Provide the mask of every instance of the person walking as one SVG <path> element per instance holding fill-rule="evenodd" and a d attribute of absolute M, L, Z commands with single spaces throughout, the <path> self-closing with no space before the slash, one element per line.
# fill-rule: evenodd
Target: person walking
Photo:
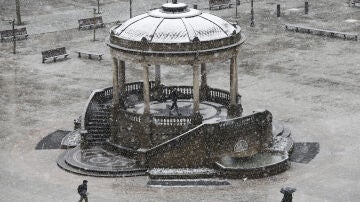
<path fill-rule="evenodd" d="M 283 195 L 284 194 L 282 199 L 281 202 L 292 202 L 293 195 L 292 197 L 292 195 L 296 190 L 295 188 L 287 187 L 283 187 L 283 189 L 282 187 L 280 191 Z"/>
<path fill-rule="evenodd" d="M 178 94 L 176 89 L 174 89 L 170 94 L 169 96 L 172 101 L 173 102 L 171 108 L 170 106 L 170 110 L 173 110 L 175 108 L 176 111 L 179 116 L 178 106 L 177 105 Z M 171 111 L 170 112 L 171 114 Z"/>
<path fill-rule="evenodd" d="M 83 202 L 81 201 L 85 200 L 85 202 L 88 202 L 87 184 L 88 181 L 87 180 L 83 180 L 83 183 L 82 184 L 78 186 L 78 192 L 81 198 L 80 198 L 79 202 Z"/>

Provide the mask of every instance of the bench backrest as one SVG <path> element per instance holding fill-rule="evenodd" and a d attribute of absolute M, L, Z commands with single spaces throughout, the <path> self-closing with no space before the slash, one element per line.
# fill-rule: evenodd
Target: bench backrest
<path fill-rule="evenodd" d="M 230 4 L 230 0 L 209 0 L 209 4 L 212 5 L 217 5 Z"/>
<path fill-rule="evenodd" d="M 79 26 L 89 25 L 96 24 L 101 24 L 103 23 L 102 16 L 98 16 L 98 17 L 87 18 L 78 20 L 79 24 Z"/>
<path fill-rule="evenodd" d="M 26 27 L 22 27 L 24 28 L 16 29 L 14 30 L 15 32 L 15 36 L 22 35 L 27 35 L 27 32 Z M 6 37 L 10 37 L 13 36 L 13 30 L 3 30 L 4 31 L 0 31 L 0 33 L 2 38 Z"/>
<path fill-rule="evenodd" d="M 45 58 L 52 57 L 60 55 L 62 55 L 66 54 L 66 50 L 65 47 L 61 47 L 61 48 L 52 49 L 50 50 L 42 51 L 42 56 Z"/>

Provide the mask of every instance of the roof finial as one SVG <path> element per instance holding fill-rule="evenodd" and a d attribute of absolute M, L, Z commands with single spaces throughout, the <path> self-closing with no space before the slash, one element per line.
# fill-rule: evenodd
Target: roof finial
<path fill-rule="evenodd" d="M 177 0 L 172 0 L 173 5 L 174 4 L 177 4 Z"/>

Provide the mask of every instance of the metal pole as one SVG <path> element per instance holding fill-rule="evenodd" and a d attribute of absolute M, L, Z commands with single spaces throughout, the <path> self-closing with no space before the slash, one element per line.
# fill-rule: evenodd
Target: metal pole
<path fill-rule="evenodd" d="M 308 9 L 309 5 L 307 0 L 305 3 L 305 14 L 308 14 Z"/>
<path fill-rule="evenodd" d="M 254 15 L 253 4 L 253 0 L 251 0 L 251 22 L 250 26 L 253 27 L 255 26 L 254 21 Z"/>
<path fill-rule="evenodd" d="M 238 16 L 238 0 L 235 0 L 235 5 L 236 15 L 236 19 Z"/>
<path fill-rule="evenodd" d="M 20 5 L 20 0 L 15 0 L 16 6 L 16 11 L 17 21 L 17 25 L 21 25 L 21 20 Z"/>
<path fill-rule="evenodd" d="M 95 41 L 96 40 L 95 35 L 96 30 L 95 32 L 96 28 L 96 19 L 95 21 L 96 14 L 96 10 L 97 9 L 93 8 L 94 14 L 93 22 L 94 21 L 93 25 L 94 23 L 93 27 L 94 25 L 93 30 L 93 41 Z"/>
<path fill-rule="evenodd" d="M 12 24 L 12 28 L 13 42 L 13 54 L 16 54 L 16 45 L 15 30 L 15 19 L 13 19 L 10 23 Z"/>
<path fill-rule="evenodd" d="M 132 0 L 129 1 L 130 5 L 130 18 L 132 18 Z"/>
<path fill-rule="evenodd" d="M 280 17 L 281 13 L 280 8 L 280 4 L 277 4 L 277 17 Z"/>
<path fill-rule="evenodd" d="M 101 0 L 97 0 L 98 14 L 100 14 L 100 4 L 99 1 Z"/>

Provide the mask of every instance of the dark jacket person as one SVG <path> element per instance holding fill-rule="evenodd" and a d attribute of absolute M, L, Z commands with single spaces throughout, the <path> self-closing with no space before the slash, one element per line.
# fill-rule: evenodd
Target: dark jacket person
<path fill-rule="evenodd" d="M 81 197 L 79 201 L 79 202 L 83 202 L 81 201 L 85 200 L 85 202 L 88 202 L 87 193 L 87 182 L 89 181 L 85 180 L 84 180 L 82 184 L 78 186 L 78 192 Z"/>

